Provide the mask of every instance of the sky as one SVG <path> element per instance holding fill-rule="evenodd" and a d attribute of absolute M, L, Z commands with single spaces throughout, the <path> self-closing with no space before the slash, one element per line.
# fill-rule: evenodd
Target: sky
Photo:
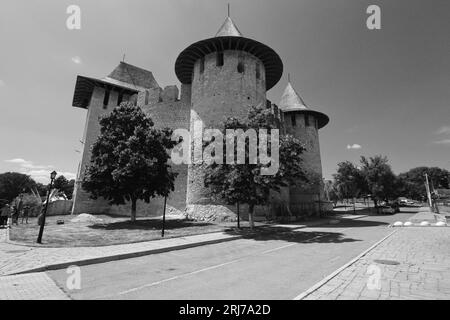
<path fill-rule="evenodd" d="M 268 99 L 277 104 L 287 84 L 287 73 L 291 74 L 291 82 L 310 108 L 326 113 L 331 123 L 319 131 L 324 178 L 330 179 L 339 162 L 347 160 L 357 163 L 361 155 L 370 156 L 381 154 L 387 156 L 394 171 L 400 173 L 417 166 L 436 166 L 450 170 L 450 0 L 276 0 L 169 0 L 101 0 L 91 1 L 39 0 L 2 0 L 0 21 L 0 172 L 16 171 L 28 174 L 38 181 L 48 182 L 49 171 L 55 170 L 69 178 L 74 178 L 81 156 L 81 143 L 87 110 L 71 107 L 77 74 L 101 78 L 112 72 L 125 53 L 125 61 L 151 71 L 161 86 L 179 84 L 174 71 L 175 60 L 180 52 L 194 42 L 214 36 L 227 14 L 227 3 L 231 3 L 231 17 L 243 35 L 269 45 L 280 55 L 284 64 L 284 73 L 280 82 L 268 92 Z M 366 25 L 368 5 L 378 5 L 381 9 L 381 30 L 369 30 Z M 69 16 L 66 12 L 69 5 L 78 5 L 81 10 L 81 30 L 69 30 L 65 24 Z"/>

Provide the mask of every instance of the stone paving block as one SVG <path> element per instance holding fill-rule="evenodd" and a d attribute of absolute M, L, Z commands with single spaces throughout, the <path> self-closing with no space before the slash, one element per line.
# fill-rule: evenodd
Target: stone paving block
<path fill-rule="evenodd" d="M 31 274 L 0 277 L 0 300 L 67 300 L 69 299 L 61 289 L 44 273 L 29 273 Z"/>
<path fill-rule="evenodd" d="M 333 294 L 339 293 L 338 299 L 382 299 L 409 300 L 426 299 L 450 299 L 450 228 L 409 228 L 400 230 L 391 236 L 353 264 L 351 271 L 345 269 L 326 285 L 332 285 L 337 287 Z M 381 271 L 381 277 L 380 282 L 381 290 L 368 290 L 366 285 L 368 280 L 367 267 L 373 264 L 377 265 Z M 399 265 L 385 265 L 373 262 L 378 259 L 399 261 Z M 356 275 L 349 280 L 350 274 Z"/>

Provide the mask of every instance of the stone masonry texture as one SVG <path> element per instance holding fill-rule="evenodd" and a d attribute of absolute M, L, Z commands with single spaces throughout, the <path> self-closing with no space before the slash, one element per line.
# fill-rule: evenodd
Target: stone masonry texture
<path fill-rule="evenodd" d="M 305 167 L 314 171 L 321 177 L 322 173 L 318 132 L 315 118 L 308 114 L 310 126 L 305 126 L 304 114 L 296 114 L 298 125 L 294 128 L 290 126 L 291 116 L 286 115 L 266 98 L 266 71 L 263 62 L 254 55 L 244 50 L 223 50 L 223 65 L 219 63 L 217 52 L 207 54 L 197 59 L 194 65 L 191 84 L 182 84 L 180 90 L 175 84 L 161 88 L 150 71 L 122 62 L 105 78 L 97 81 L 91 78 L 95 83 L 91 92 L 85 89 L 86 84 L 77 84 L 75 91 L 85 101 L 89 101 L 84 134 L 84 150 L 78 172 L 74 194 L 73 214 L 87 213 L 96 214 L 129 215 L 130 205 L 111 205 L 104 199 L 93 200 L 82 188 L 81 182 L 91 157 L 91 147 L 100 133 L 99 117 L 109 113 L 122 101 L 129 101 L 141 107 L 153 120 L 157 128 L 188 129 L 192 137 L 206 129 L 220 129 L 221 123 L 228 117 L 232 116 L 241 119 L 246 117 L 251 106 L 269 107 L 279 120 L 280 129 L 301 139 L 307 147 L 303 162 Z M 221 202 L 213 201 L 204 185 L 204 166 L 195 163 L 190 165 L 172 165 L 174 171 L 178 173 L 175 183 L 175 190 L 168 199 L 168 206 L 176 210 L 199 211 L 204 210 L 208 216 L 213 205 L 220 205 L 223 212 L 235 212 L 235 206 L 224 206 Z M 262 216 L 288 213 L 293 214 L 316 213 L 318 208 L 317 202 L 321 189 L 320 183 L 310 189 L 285 188 L 279 193 L 271 194 L 270 205 L 256 208 L 255 213 Z M 137 216 L 160 216 L 163 211 L 163 198 L 152 199 L 150 203 L 137 202 Z M 104 97 L 109 92 L 109 103 L 104 106 Z M 247 210 L 245 205 L 240 208 L 244 218 Z"/>
<path fill-rule="evenodd" d="M 399 229 L 392 235 L 354 263 L 343 270 L 330 280 L 304 298 L 306 300 L 352 300 L 356 299 L 363 300 L 419 300 L 450 299 L 450 229 L 445 227 L 413 227 Z"/>

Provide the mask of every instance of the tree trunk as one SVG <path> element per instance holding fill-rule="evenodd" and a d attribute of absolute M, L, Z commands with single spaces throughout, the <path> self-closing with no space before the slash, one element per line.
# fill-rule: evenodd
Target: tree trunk
<path fill-rule="evenodd" d="M 240 229 L 240 209 L 239 202 L 236 204 L 237 208 L 237 228 Z"/>
<path fill-rule="evenodd" d="M 131 222 L 135 222 L 136 220 L 136 209 L 137 199 L 136 199 L 132 197 L 131 200 L 132 204 L 131 213 Z"/>
<path fill-rule="evenodd" d="M 249 207 L 249 221 L 250 229 L 254 230 L 254 205 L 250 204 Z"/>
<path fill-rule="evenodd" d="M 356 207 L 355 206 L 356 198 L 353 198 L 353 214 L 356 214 Z"/>

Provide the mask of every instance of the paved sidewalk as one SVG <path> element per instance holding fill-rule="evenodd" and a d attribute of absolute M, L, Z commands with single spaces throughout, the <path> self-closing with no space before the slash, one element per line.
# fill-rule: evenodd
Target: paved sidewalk
<path fill-rule="evenodd" d="M 70 300 L 67 296 L 53 281 L 53 280 L 44 273 L 29 273 L 31 274 L 21 275 L 5 276 L 0 278 L 0 300 Z"/>
<path fill-rule="evenodd" d="M 242 235 L 235 235 L 222 232 L 218 232 L 175 238 L 148 241 L 144 242 L 98 247 L 82 247 L 60 248 L 29 246 L 12 243 L 7 241 L 6 233 L 6 229 L 0 229 L 0 276 L 9 275 L 27 272 L 37 272 L 49 269 L 65 268 L 71 265 L 83 265 L 110 261 L 135 257 L 152 254 L 221 242 L 234 240 L 242 237 Z M 330 218 L 309 221 L 298 224 L 282 224 L 276 225 L 259 223 L 260 226 L 290 228 L 295 229 L 315 226 L 328 223 Z"/>
<path fill-rule="evenodd" d="M 233 240 L 242 236 L 228 234 L 221 232 L 190 236 L 119 245 L 96 247 L 51 248 L 47 247 L 31 247 L 23 245 L 19 245 L 6 242 L 6 229 L 0 229 L 0 276 L 9 275 L 26 272 L 34 272 L 43 271 L 50 268 L 63 268 L 72 265 L 82 265 L 105 262 L 115 260 L 123 259 L 173 250 L 177 250 L 202 245 Z"/>
<path fill-rule="evenodd" d="M 310 293 L 300 298 L 307 300 L 333 300 L 338 299 L 350 300 L 359 299 L 363 300 L 384 299 L 403 300 L 420 299 L 450 299 L 450 228 L 442 227 L 411 227 L 399 229 L 389 237 L 352 264 L 342 270 L 329 280 Z"/>

